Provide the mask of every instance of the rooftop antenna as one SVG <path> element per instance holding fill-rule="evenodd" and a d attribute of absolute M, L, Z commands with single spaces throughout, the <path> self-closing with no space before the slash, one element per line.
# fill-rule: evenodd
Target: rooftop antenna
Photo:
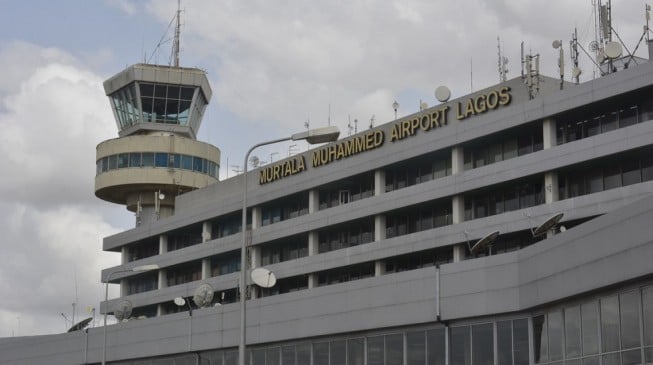
<path fill-rule="evenodd" d="M 475 256 L 476 254 L 492 244 L 496 240 L 500 233 L 499 231 L 494 231 L 486 235 L 480 239 L 473 245 L 470 244 L 469 238 L 469 234 L 467 231 L 463 231 L 467 241 L 468 248 L 471 254 Z M 491 250 L 490 253 L 491 255 Z"/>
<path fill-rule="evenodd" d="M 525 77 L 525 63 L 524 46 L 524 42 L 522 41 L 520 46 L 521 54 L 520 52 L 521 62 L 521 76 L 523 80 Z"/>
<path fill-rule="evenodd" d="M 356 117 L 354 120 L 354 134 L 358 133 L 357 132 L 357 127 L 358 121 Z"/>
<path fill-rule="evenodd" d="M 370 124 L 369 128 L 372 129 L 374 126 L 375 115 L 373 114 L 370 119 Z"/>
<path fill-rule="evenodd" d="M 574 28 L 574 32 L 572 35 L 572 41 L 570 41 L 570 56 L 573 63 L 572 76 L 576 84 L 579 84 L 579 77 L 582 72 L 579 66 L 579 56 L 578 47 L 577 28 Z"/>
<path fill-rule="evenodd" d="M 329 102 L 328 117 L 328 126 L 330 126 L 331 118 L 331 105 Z"/>
<path fill-rule="evenodd" d="M 561 40 L 554 40 L 552 44 L 552 47 L 559 50 L 559 54 L 558 63 L 560 79 L 560 88 L 562 91 L 564 84 L 564 55 L 563 44 Z"/>
<path fill-rule="evenodd" d="M 180 19 L 181 15 L 180 0 L 178 0 L 178 6 L 176 19 L 176 23 L 174 39 L 173 43 L 174 65 L 174 67 L 179 67 L 180 39 L 180 31 L 181 23 Z"/>
<path fill-rule="evenodd" d="M 646 33 L 646 38 L 647 42 L 650 41 L 650 33 L 649 22 L 651 15 L 650 17 L 651 6 L 647 4 L 645 4 L 645 14 L 646 24 L 644 30 L 645 35 Z"/>
<path fill-rule="evenodd" d="M 307 130 L 310 129 L 310 121 L 308 118 L 306 122 L 304 122 L 304 126 Z"/>
<path fill-rule="evenodd" d="M 533 55 L 530 51 L 529 54 L 524 56 L 525 72 L 525 78 L 524 82 L 526 83 L 529 93 L 529 99 L 533 99 L 539 92 L 539 54 Z"/>
<path fill-rule="evenodd" d="M 501 45 L 499 36 L 497 36 L 498 59 L 498 61 L 499 82 L 505 82 L 507 79 L 507 74 L 508 72 L 507 67 L 508 59 L 502 55 Z"/>
<path fill-rule="evenodd" d="M 348 126 L 347 124 L 348 130 L 348 135 L 351 136 L 353 128 L 351 121 L 351 118 L 349 114 L 348 116 Z"/>

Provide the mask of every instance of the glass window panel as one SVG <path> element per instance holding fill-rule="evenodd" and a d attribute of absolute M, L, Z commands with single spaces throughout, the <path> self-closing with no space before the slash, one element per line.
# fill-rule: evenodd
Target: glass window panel
<path fill-rule="evenodd" d="M 619 350 L 619 305 L 617 296 L 613 296 L 600 299 L 602 346 L 603 352 L 606 352 Z"/>
<path fill-rule="evenodd" d="M 621 187 L 621 175 L 620 166 L 616 165 L 614 166 L 608 166 L 604 168 L 604 180 L 603 184 L 605 190 Z"/>
<path fill-rule="evenodd" d="M 513 320 L 513 343 L 514 365 L 529 365 L 529 347 L 528 324 L 528 319 Z"/>
<path fill-rule="evenodd" d="M 494 355 L 493 324 L 491 323 L 476 325 L 472 326 L 472 358 L 475 365 L 493 365 L 494 361 Z"/>
<path fill-rule="evenodd" d="M 640 348 L 635 350 L 631 350 L 622 352 L 622 365 L 631 365 L 640 364 L 642 363 L 641 358 L 641 352 Z"/>
<path fill-rule="evenodd" d="M 266 352 L 266 365 L 279 365 L 280 363 L 280 348 L 278 347 L 274 347 L 272 348 L 268 348 Z"/>
<path fill-rule="evenodd" d="M 649 286 L 642 289 L 643 318 L 644 336 L 644 343 L 647 347 L 653 345 L 653 286 Z"/>
<path fill-rule="evenodd" d="M 596 135 L 600 133 L 600 124 L 601 116 L 599 116 L 587 121 L 585 125 L 585 137 L 588 137 Z"/>
<path fill-rule="evenodd" d="M 347 365 L 364 365 L 364 338 L 356 338 L 347 340 Z"/>
<path fill-rule="evenodd" d="M 427 365 L 445 365 L 446 361 L 445 356 L 446 356 L 445 339 L 445 329 L 434 329 L 426 331 L 427 343 Z"/>
<path fill-rule="evenodd" d="M 129 160 L 130 158 L 129 165 L 131 167 L 140 167 L 141 165 L 141 153 L 139 152 L 133 152 L 129 154 Z"/>
<path fill-rule="evenodd" d="M 597 302 L 591 302 L 581 305 L 581 318 L 583 341 L 583 355 L 589 355 L 598 353 L 599 349 L 599 316 Z"/>
<path fill-rule="evenodd" d="M 567 360 L 563 363 L 566 365 L 581 365 L 582 363 L 582 362 L 580 358 L 578 359 L 571 360 Z"/>
<path fill-rule="evenodd" d="M 367 337 L 367 365 L 384 365 L 384 336 L 377 336 L 373 337 Z"/>
<path fill-rule="evenodd" d="M 532 141 L 530 133 L 525 133 L 519 136 L 518 137 L 518 155 L 521 156 L 532 152 Z"/>
<path fill-rule="evenodd" d="M 307 343 L 308 344 L 303 344 L 295 346 L 296 354 L 296 364 L 300 365 L 301 364 L 310 364 L 311 358 L 311 345 Z"/>
<path fill-rule="evenodd" d="M 385 365 L 403 365 L 403 334 L 394 334 L 385 336 Z"/>
<path fill-rule="evenodd" d="M 617 129 L 617 112 L 615 111 L 616 112 L 611 112 L 607 113 L 602 117 L 601 126 L 602 133 L 610 131 Z"/>
<path fill-rule="evenodd" d="M 642 177 L 642 181 L 648 181 L 653 180 L 653 154 L 648 153 L 643 155 L 641 159 L 641 164 L 642 172 L 641 170 Z"/>
<path fill-rule="evenodd" d="M 110 170 L 116 169 L 117 167 L 117 155 L 112 155 L 108 157 L 109 169 Z"/>
<path fill-rule="evenodd" d="M 155 153 L 155 167 L 168 167 L 168 154 L 166 153 Z"/>
<path fill-rule="evenodd" d="M 621 128 L 636 124 L 637 122 L 638 111 L 637 106 L 632 106 L 619 110 L 619 127 Z"/>
<path fill-rule="evenodd" d="M 503 149 L 503 158 L 504 160 L 516 157 L 518 156 L 518 146 L 517 139 L 515 138 L 511 138 L 505 141 L 504 140 Z"/>
<path fill-rule="evenodd" d="M 540 315 L 533 318 L 533 331 L 534 353 L 534 359 L 535 363 L 544 363 L 548 362 L 548 350 L 546 316 Z"/>
<path fill-rule="evenodd" d="M 143 152 L 145 153 L 142 153 L 142 166 L 149 167 L 153 167 L 154 165 L 154 153 L 147 152 Z"/>
<path fill-rule="evenodd" d="M 165 99 L 155 99 L 157 98 L 153 99 L 153 111 L 152 109 L 153 117 L 155 122 L 164 123 L 165 121 L 165 110 L 166 104 Z"/>
<path fill-rule="evenodd" d="M 497 323 L 497 353 L 498 365 L 513 365 L 512 338 L 512 321 L 501 321 Z"/>
<path fill-rule="evenodd" d="M 164 98 L 166 97 L 166 85 L 156 84 L 155 83 L 154 95 L 155 97 Z"/>
<path fill-rule="evenodd" d="M 122 153 L 118 155 L 118 168 L 125 168 L 129 166 L 129 154 L 127 153 Z"/>
<path fill-rule="evenodd" d="M 641 176 L 638 159 L 626 159 L 621 162 L 622 180 L 623 186 L 627 186 L 632 184 L 641 183 Z"/>
<path fill-rule="evenodd" d="M 450 330 L 450 365 L 471 365 L 471 360 L 470 335 L 468 325 L 463 327 L 452 327 Z"/>
<path fill-rule="evenodd" d="M 265 365 L 265 357 L 266 353 L 265 349 L 255 349 L 251 351 L 251 365 Z"/>
<path fill-rule="evenodd" d="M 180 89 L 180 93 L 179 98 L 185 100 L 191 100 L 195 89 L 193 88 L 185 87 L 181 87 Z"/>
<path fill-rule="evenodd" d="M 597 356 L 594 356 L 590 357 L 586 357 L 582 359 L 582 364 L 585 365 L 599 365 L 599 357 Z"/>
<path fill-rule="evenodd" d="M 577 357 L 581 355 L 581 321 L 580 306 L 578 306 L 564 309 L 565 335 L 565 353 L 567 358 Z"/>
<path fill-rule="evenodd" d="M 102 172 L 104 172 L 108 171 L 108 157 L 104 157 L 101 162 L 102 166 Z"/>
<path fill-rule="evenodd" d="M 507 211 L 511 211 L 519 209 L 519 200 L 517 192 L 514 187 L 510 187 L 512 188 L 507 188 L 504 192 L 503 197 L 504 195 L 504 210 Z"/>
<path fill-rule="evenodd" d="M 339 340 L 337 341 L 331 341 L 330 346 L 330 364 L 333 365 L 342 364 L 346 364 L 346 358 L 347 354 L 346 349 L 346 340 Z M 269 365 L 271 364 L 266 364 Z"/>
<path fill-rule="evenodd" d="M 181 156 L 182 160 L 182 165 L 181 163 L 182 168 L 188 170 L 192 170 L 193 163 L 193 159 L 192 156 L 184 155 Z"/>
<path fill-rule="evenodd" d="M 238 361 L 238 351 L 229 351 L 225 353 L 225 357 L 224 360 L 225 365 L 237 365 Z"/>
<path fill-rule="evenodd" d="M 649 347 L 644 349 L 645 360 L 647 363 L 652 362 L 653 362 L 653 347 Z"/>
<path fill-rule="evenodd" d="M 602 172 L 600 168 L 596 168 L 595 170 L 591 170 L 587 172 L 586 187 L 586 193 L 594 193 L 603 191 L 603 179 Z"/>
<path fill-rule="evenodd" d="M 557 361 L 563 359 L 563 346 L 562 342 L 563 338 L 563 328 L 562 311 L 555 311 L 551 312 L 547 315 L 548 319 L 548 327 L 549 349 L 549 359 L 552 361 Z"/>
<path fill-rule="evenodd" d="M 627 349 L 641 346 L 640 345 L 640 320 L 639 316 L 640 310 L 639 308 L 640 296 L 639 290 L 623 293 L 619 295 L 620 309 L 621 335 L 621 349 Z"/>
<path fill-rule="evenodd" d="M 200 172 L 202 172 L 203 166 L 203 159 L 202 159 L 198 157 L 194 157 L 193 160 L 193 171 Z"/>
<path fill-rule="evenodd" d="M 621 365 L 621 357 L 619 352 L 613 352 L 615 353 L 605 354 L 602 357 L 602 365 Z"/>
<path fill-rule="evenodd" d="M 140 91 L 141 96 L 153 96 L 154 89 L 154 85 L 153 84 L 143 83 L 139 83 Z"/>
<path fill-rule="evenodd" d="M 282 361 L 282 365 L 295 365 L 295 350 L 294 346 L 284 346 L 281 351 Z"/>
<path fill-rule="evenodd" d="M 426 339 L 424 331 L 418 331 L 416 332 L 409 332 L 406 334 L 407 354 L 407 365 L 424 365 L 426 360 Z"/>

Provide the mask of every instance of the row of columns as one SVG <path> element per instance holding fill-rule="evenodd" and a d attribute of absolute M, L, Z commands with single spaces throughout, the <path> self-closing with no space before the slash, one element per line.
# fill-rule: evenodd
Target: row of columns
<path fill-rule="evenodd" d="M 554 170 L 544 173 L 545 199 L 547 204 L 559 200 L 557 174 Z M 556 122 L 551 119 L 547 119 L 542 122 L 543 148 L 548 149 L 556 145 Z M 451 165 L 452 175 L 464 173 L 464 148 L 460 146 L 453 146 L 451 153 Z M 452 199 L 452 224 L 464 223 L 464 195 L 454 195 Z M 375 241 L 383 241 L 386 237 L 386 219 L 384 214 L 377 214 L 374 218 L 374 233 Z M 380 168 L 374 171 L 374 196 L 385 194 L 385 170 Z M 308 235 L 308 256 L 318 255 L 318 235 L 316 231 L 310 231 Z M 319 208 L 319 191 L 311 188 L 308 199 L 309 214 L 317 212 Z M 261 251 L 259 246 L 251 246 L 249 262 L 252 269 L 261 266 Z M 260 228 L 262 224 L 262 214 L 261 207 L 251 207 L 252 220 L 251 229 L 254 230 Z M 465 259 L 465 243 L 453 245 L 453 261 L 458 262 Z M 207 279 L 211 277 L 211 258 L 203 258 L 202 263 L 202 279 Z M 212 234 L 210 221 L 204 221 L 202 228 L 202 242 L 210 241 Z M 165 288 L 167 284 L 166 270 L 161 268 L 158 272 L 158 289 Z M 159 238 L 159 254 L 167 253 L 167 236 L 163 233 Z M 375 265 L 375 277 L 385 274 L 384 260 L 376 260 Z M 312 288 L 317 286 L 317 274 L 311 273 L 308 277 L 308 287 Z M 126 280 L 121 280 L 121 297 L 126 294 Z M 124 265 L 127 257 L 126 248 L 123 248 L 122 256 Z M 157 311 L 162 314 L 163 308 L 160 304 Z"/>

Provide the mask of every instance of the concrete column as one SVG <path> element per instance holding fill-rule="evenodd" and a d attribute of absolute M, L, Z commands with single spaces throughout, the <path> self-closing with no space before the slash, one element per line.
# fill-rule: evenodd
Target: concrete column
<path fill-rule="evenodd" d="M 462 244 L 457 244 L 453 246 L 453 262 L 459 262 L 465 259 L 465 243 Z"/>
<path fill-rule="evenodd" d="M 318 232 L 314 231 L 312 231 L 308 233 L 308 255 L 310 256 L 317 255 L 319 252 L 319 239 Z"/>
<path fill-rule="evenodd" d="M 127 284 L 127 279 L 121 279 L 120 282 L 120 297 L 126 296 L 127 294 L 127 288 L 128 282 Z"/>
<path fill-rule="evenodd" d="M 313 273 L 312 273 L 308 275 L 308 289 L 313 288 L 318 286 L 317 283 L 317 274 Z"/>
<path fill-rule="evenodd" d="M 556 130 L 556 121 L 552 119 L 545 119 L 543 122 L 543 149 L 547 149 L 553 147 L 557 145 Z"/>
<path fill-rule="evenodd" d="M 159 253 L 160 255 L 166 253 L 168 250 L 168 241 L 167 236 L 162 234 L 162 235 L 159 236 Z"/>
<path fill-rule="evenodd" d="M 386 179 L 385 174 L 385 170 L 383 169 L 377 169 L 374 173 L 374 195 L 376 196 L 385 193 Z"/>
<path fill-rule="evenodd" d="M 309 214 L 317 212 L 319 209 L 319 191 L 316 189 L 312 189 L 310 190 L 309 191 Z"/>
<path fill-rule="evenodd" d="M 452 175 L 458 174 L 464 172 L 464 150 L 462 146 L 455 146 L 452 148 L 451 155 L 452 161 L 451 165 L 452 171 Z"/>
<path fill-rule="evenodd" d="M 257 268 L 257 267 L 261 266 L 261 250 L 259 246 L 251 246 L 250 248 L 250 252 L 251 258 L 250 265 L 251 269 Z"/>
<path fill-rule="evenodd" d="M 252 220 L 252 230 L 256 229 L 262 226 L 262 212 L 261 207 L 256 206 L 258 207 L 255 207 L 251 208 Z"/>
<path fill-rule="evenodd" d="M 452 224 L 456 224 L 464 222 L 465 218 L 464 213 L 464 197 L 461 195 L 456 195 L 452 197 Z"/>
<path fill-rule="evenodd" d="M 545 202 L 548 204 L 559 200 L 559 195 L 558 176 L 556 171 L 550 171 L 545 173 L 544 178 L 544 182 Z"/>
<path fill-rule="evenodd" d="M 158 289 L 161 289 L 167 287 L 167 279 L 166 270 L 164 269 L 160 269 L 158 272 Z"/>
<path fill-rule="evenodd" d="M 164 308 L 163 304 L 158 304 L 157 307 L 157 316 L 161 316 L 167 313 L 164 312 Z"/>
<path fill-rule="evenodd" d="M 381 214 L 379 214 L 375 216 L 374 221 L 374 241 L 377 242 L 385 239 L 386 237 L 386 219 L 385 215 Z"/>
<path fill-rule="evenodd" d="M 129 255 L 127 246 L 123 246 L 122 248 L 121 246 L 121 264 L 123 265 L 129 262 Z"/>
<path fill-rule="evenodd" d="M 204 221 L 202 227 L 202 242 L 206 242 L 212 239 L 212 226 L 210 221 Z"/>
<path fill-rule="evenodd" d="M 211 262 L 210 258 L 204 258 L 202 261 L 202 281 L 211 277 Z"/>
<path fill-rule="evenodd" d="M 384 274 L 385 272 L 385 266 L 383 261 L 382 260 L 378 260 L 376 261 L 375 262 L 375 276 L 380 276 Z"/>

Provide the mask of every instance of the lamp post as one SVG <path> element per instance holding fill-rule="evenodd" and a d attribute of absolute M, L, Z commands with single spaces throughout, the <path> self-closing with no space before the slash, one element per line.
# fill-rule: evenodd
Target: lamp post
<path fill-rule="evenodd" d="M 395 116 L 395 121 L 397 118 L 397 111 L 400 105 L 399 104 L 396 100 L 395 100 L 392 105 L 392 106 L 394 110 Z"/>
<path fill-rule="evenodd" d="M 108 301 L 108 285 L 112 276 L 116 274 L 122 273 L 133 272 L 144 272 L 159 269 L 159 266 L 155 264 L 147 265 L 137 266 L 132 268 L 128 270 L 122 270 L 111 272 L 108 274 L 105 280 L 105 303 L 109 302 Z M 103 346 L 102 365 L 106 364 L 107 335 L 107 321 L 108 303 L 106 307 L 104 312 L 103 329 Z"/>
<path fill-rule="evenodd" d="M 331 142 L 337 140 L 340 132 L 336 126 L 329 126 L 329 127 L 310 129 L 304 132 L 296 133 L 289 137 L 272 140 L 256 144 L 249 149 L 244 157 L 243 190 L 242 225 L 241 226 L 242 236 L 241 261 L 239 287 L 240 301 L 240 330 L 239 353 L 239 365 L 245 365 L 246 327 L 246 269 L 247 265 L 246 260 L 247 238 L 247 164 L 250 153 L 255 149 L 262 146 L 290 140 L 296 141 L 299 140 L 306 140 L 309 144 L 313 144 Z"/>

